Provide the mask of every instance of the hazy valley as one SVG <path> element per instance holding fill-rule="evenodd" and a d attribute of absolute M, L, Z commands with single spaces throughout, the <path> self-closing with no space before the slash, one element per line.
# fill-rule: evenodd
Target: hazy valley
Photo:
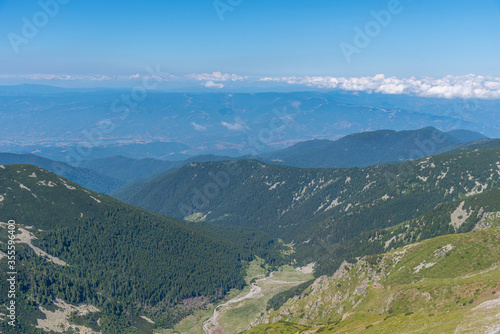
<path fill-rule="evenodd" d="M 0 207 L 2 214 L 18 223 L 19 290 L 23 297 L 19 305 L 20 328 L 27 333 L 47 332 L 158 333 L 236 333 L 359 332 L 383 333 L 397 325 L 423 333 L 460 333 L 478 327 L 485 333 L 495 328 L 499 289 L 497 245 L 500 211 L 500 142 L 471 131 L 442 132 L 432 128 L 404 132 L 382 131 L 354 134 L 335 141 L 305 141 L 282 151 L 233 158 L 221 155 L 204 155 L 176 161 L 110 156 L 84 161 L 75 166 L 30 154 L 0 153 Z M 2 238 L 1 261 L 7 262 L 6 233 Z M 292 167 L 294 160 L 316 168 Z M 133 205 L 126 204 L 98 192 L 104 192 Z M 330 157 L 329 163 L 312 157 Z M 1 327 L 5 333 L 13 332 L 8 326 Z M 331 164 L 345 168 L 323 168 Z"/>

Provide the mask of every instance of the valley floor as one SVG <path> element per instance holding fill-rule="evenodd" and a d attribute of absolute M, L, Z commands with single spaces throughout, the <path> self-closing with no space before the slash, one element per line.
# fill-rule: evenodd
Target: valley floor
<path fill-rule="evenodd" d="M 254 319 L 266 313 L 267 301 L 275 295 L 290 288 L 313 278 L 311 267 L 306 268 L 302 270 L 295 269 L 290 266 L 281 267 L 279 271 L 276 271 L 266 276 L 267 271 L 261 267 L 262 261 L 258 260 L 252 262 L 247 272 L 247 276 L 246 280 L 249 285 L 243 290 L 232 291 L 228 296 L 227 301 L 214 307 L 213 305 L 206 310 L 199 311 L 183 320 L 172 330 L 165 330 L 157 331 L 158 334 L 171 334 L 175 333 L 196 334 L 211 334 L 222 333 L 226 334 L 239 333 L 247 329 Z"/>

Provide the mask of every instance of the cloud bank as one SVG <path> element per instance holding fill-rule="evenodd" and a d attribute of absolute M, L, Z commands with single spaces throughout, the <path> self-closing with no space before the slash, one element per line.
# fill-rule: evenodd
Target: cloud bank
<path fill-rule="evenodd" d="M 273 83 L 282 85 L 299 86 L 312 88 L 351 91 L 386 94 L 405 94 L 423 97 L 451 99 L 455 98 L 466 99 L 500 99 L 500 78 L 470 74 L 463 76 L 448 76 L 440 78 L 423 77 L 419 78 L 413 77 L 408 78 L 386 77 L 383 73 L 372 77 L 355 77 L 311 76 L 251 77 L 219 72 L 214 73 L 188 74 L 179 76 L 167 74 L 157 78 L 163 82 L 167 82 L 172 86 L 178 85 L 182 87 L 188 82 L 209 89 L 216 89 L 246 87 L 267 87 L 271 91 Z M 146 75 L 134 74 L 125 76 L 93 75 L 36 74 L 26 74 L 20 75 L 0 74 L 1 83 L 17 80 L 25 83 L 31 81 L 48 81 L 52 84 L 58 81 L 63 82 L 87 82 L 91 83 L 104 82 L 111 87 L 116 83 L 124 83 L 137 81 L 149 77 L 150 73 Z"/>
<path fill-rule="evenodd" d="M 260 81 L 269 82 L 282 82 L 292 85 L 300 85 L 325 89 L 337 89 L 349 91 L 360 91 L 373 93 L 390 94 L 409 94 L 423 97 L 444 98 L 450 99 L 457 98 L 500 99 L 500 78 L 481 76 L 472 74 L 464 76 L 446 76 L 445 78 L 437 79 L 428 77 L 420 78 L 413 77 L 409 78 L 386 77 L 382 73 L 373 77 L 366 77 L 352 78 L 320 76 L 290 77 L 269 77 L 261 78 Z"/>
<path fill-rule="evenodd" d="M 243 81 L 248 78 L 234 74 L 232 74 L 217 72 L 210 74 L 205 73 L 197 74 L 191 74 L 185 75 L 186 79 L 191 80 L 204 81 L 203 86 L 207 88 L 217 88 L 219 89 L 224 88 L 223 82 L 232 82 Z"/>

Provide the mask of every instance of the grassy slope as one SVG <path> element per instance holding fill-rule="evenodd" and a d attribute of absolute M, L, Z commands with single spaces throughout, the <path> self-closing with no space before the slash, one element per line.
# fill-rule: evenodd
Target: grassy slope
<path fill-rule="evenodd" d="M 333 246 L 326 245 L 312 255 L 322 259 L 323 267 L 337 268 L 345 260 L 353 262 L 356 257 L 374 254 L 378 254 L 416 242 L 447 234 L 464 233 L 477 229 L 488 227 L 496 227 L 500 225 L 497 219 L 500 215 L 500 189 L 494 188 L 482 193 L 451 202 L 442 203 L 432 210 L 419 217 L 388 228 L 366 232 L 352 239 Z M 452 221 L 457 222 L 457 218 L 462 225 L 453 225 Z M 459 212 L 462 207 L 461 213 L 453 216 L 453 212 Z"/>
<path fill-rule="evenodd" d="M 353 333 L 359 332 L 374 333 L 453 333 L 457 327 L 465 331 L 467 327 L 475 326 L 476 332 L 494 324 L 491 316 L 500 311 L 500 303 L 491 306 L 491 312 L 481 314 L 482 303 L 497 298 L 500 292 L 500 271 L 498 266 L 500 259 L 500 227 L 463 234 L 442 236 L 394 250 L 379 257 L 365 257 L 354 266 L 346 265 L 334 277 L 321 277 L 299 297 L 292 298 L 278 311 L 271 311 L 264 321 L 285 321 L 307 325 L 301 329 L 286 329 L 287 325 L 280 322 L 270 325 L 261 325 L 253 329 L 250 333 L 294 333 L 314 329 L 318 332 Z M 436 263 L 419 271 L 415 269 L 424 264 Z M 340 321 L 343 316 L 350 315 L 346 320 Z M 448 245 L 452 246 L 452 250 L 446 251 Z"/>

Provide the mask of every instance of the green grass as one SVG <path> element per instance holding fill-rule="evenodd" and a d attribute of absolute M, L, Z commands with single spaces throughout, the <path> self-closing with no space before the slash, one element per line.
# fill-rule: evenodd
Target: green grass
<path fill-rule="evenodd" d="M 442 236 L 392 251 L 381 256 L 381 261 L 360 261 L 343 276 L 336 279 L 330 278 L 305 290 L 300 299 L 290 300 L 284 305 L 292 316 L 280 318 L 284 321 L 303 324 L 302 319 L 308 319 L 306 324 L 310 326 L 295 330 L 286 323 L 258 326 L 249 333 L 300 333 L 311 330 L 327 333 L 453 333 L 458 326 L 482 326 L 492 320 L 478 313 L 478 306 L 497 297 L 500 292 L 500 227 L 463 234 Z M 425 261 L 434 265 L 416 272 L 415 268 Z M 454 246 L 446 253 L 435 256 L 446 245 Z M 273 318 L 280 315 L 280 311 L 270 311 L 269 316 Z M 356 289 L 366 285 L 366 291 L 355 294 Z M 397 263 L 393 260 L 402 254 L 403 250 L 407 250 Z M 347 313 L 351 314 L 347 319 L 340 321 Z"/>
<path fill-rule="evenodd" d="M 179 333 L 188 334 L 203 334 L 203 322 L 209 318 L 213 313 L 214 309 L 213 305 L 209 305 L 209 307 L 205 310 L 196 311 L 195 313 L 185 318 L 174 327 L 174 329 L 160 329 L 154 332 L 157 334 L 175 334 Z"/>
<path fill-rule="evenodd" d="M 453 333 L 456 327 L 456 321 L 462 317 L 465 312 L 457 312 L 443 313 L 436 315 L 430 316 L 431 313 L 415 313 L 407 315 L 403 314 L 399 314 L 391 317 L 367 314 L 363 313 L 354 315 L 341 322 L 337 325 L 329 326 L 325 326 L 324 333 L 358 333 L 358 332 L 378 334 L 393 333 L 415 333 L 438 334 Z"/>
<path fill-rule="evenodd" d="M 265 260 L 262 259 L 258 257 L 254 257 L 256 259 L 250 262 L 246 271 L 245 282 L 246 280 L 247 285 L 251 285 L 250 284 L 253 279 L 262 278 L 266 276 L 269 272 L 268 266 L 266 265 Z"/>
<path fill-rule="evenodd" d="M 278 284 L 266 281 L 257 281 L 255 284 L 262 288 L 263 297 L 252 299 L 247 299 L 238 303 L 230 305 L 221 312 L 218 322 L 224 329 L 224 333 L 228 334 L 233 333 L 238 333 L 245 330 L 252 322 L 256 318 L 266 312 L 267 304 L 268 300 L 278 293 L 287 290 L 296 284 Z M 273 280 L 297 283 L 311 279 L 314 275 L 310 274 L 304 274 L 296 270 L 291 266 L 282 266 L 279 272 L 274 272 Z M 260 266 L 258 261 L 253 261 L 249 268 L 247 279 L 251 277 L 264 277 L 262 270 L 258 270 Z M 250 290 L 250 287 L 246 287 L 237 297 L 246 295 Z"/>
<path fill-rule="evenodd" d="M 279 272 L 275 272 L 273 277 L 275 280 L 279 280 L 292 282 L 301 281 L 306 281 L 313 278 L 313 274 L 305 274 L 299 271 L 294 269 L 292 266 L 286 265 L 282 267 L 281 267 Z"/>
<path fill-rule="evenodd" d="M 302 333 L 305 331 L 310 329 L 310 327 L 289 323 L 282 322 L 272 325 L 263 325 L 256 327 L 246 333 L 257 334 L 267 333 L 270 334 L 289 334 Z"/>
<path fill-rule="evenodd" d="M 499 260 L 500 243 L 500 229 L 491 229 L 465 234 L 468 236 L 462 235 L 447 235 L 428 240 L 414 245 L 404 260 L 395 267 L 395 272 L 385 281 L 389 284 L 399 283 L 400 284 L 409 283 L 415 280 L 426 279 L 443 279 L 460 277 L 473 272 L 484 270 L 490 267 Z M 445 257 L 440 259 L 435 257 L 434 252 L 446 245 L 452 245 L 453 249 L 447 253 Z M 415 273 L 414 268 L 424 261 L 437 264 L 429 268 L 422 269 L 419 273 Z"/>

